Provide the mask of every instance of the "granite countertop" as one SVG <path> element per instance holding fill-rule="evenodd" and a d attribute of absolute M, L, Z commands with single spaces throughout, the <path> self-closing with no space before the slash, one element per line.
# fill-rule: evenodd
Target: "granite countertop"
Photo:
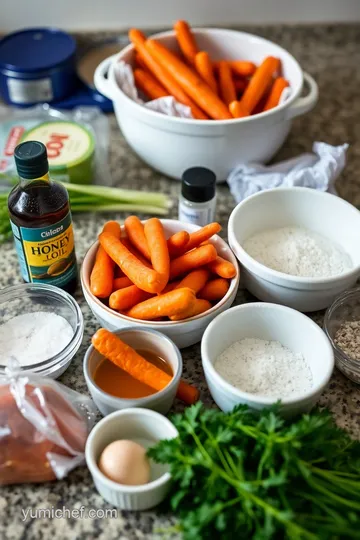
<path fill-rule="evenodd" d="M 249 27 L 245 30 L 261 35 L 282 45 L 296 57 L 303 68 L 313 75 L 319 85 L 320 97 L 318 105 L 311 113 L 295 120 L 290 136 L 276 159 L 283 159 L 310 150 L 314 141 L 323 141 L 333 144 L 349 143 L 348 165 L 336 184 L 339 194 L 353 204 L 360 205 L 360 25 L 337 26 Z M 53 539 L 74 538 L 81 539 L 96 538 L 110 540 L 130 540 L 159 537 L 159 529 L 165 529 L 175 523 L 173 518 L 158 511 L 138 513 L 119 512 L 117 517 L 73 519 L 65 517 L 58 519 L 28 519 L 24 521 L 22 510 L 46 508 L 74 509 L 83 505 L 88 509 L 107 509 L 111 507 L 97 494 L 86 466 L 72 472 L 66 480 L 40 485 L 25 485 L 0 488 L 0 539 Z M 168 194 L 176 201 L 180 185 L 151 170 L 134 155 L 121 135 L 114 117 L 110 115 L 111 135 L 110 166 L 116 186 L 158 191 Z M 355 436 L 360 437 L 358 413 L 360 404 L 360 389 L 342 376 L 339 372 L 335 372 L 320 402 L 332 410 L 339 424 L 351 430 Z M 91 336 L 98 326 L 79 290 L 76 295 L 85 319 L 85 332 L 82 345 L 68 370 L 61 378 L 61 382 L 83 393 L 88 393 L 82 371 L 82 361 Z M 107 217 L 88 214 L 74 217 L 76 245 L 79 264 Z M 200 387 L 202 400 L 208 405 L 214 405 L 205 384 L 201 365 L 200 346 L 196 345 L 182 351 L 184 363 L 184 378 Z M 0 288 L 21 282 L 13 243 L 1 246 L 0 269 Z M 218 189 L 217 218 L 223 226 L 222 236 L 226 239 L 226 224 L 234 202 L 225 184 Z M 236 304 L 253 300 L 247 293 L 239 291 Z M 81 41 L 103 37 L 104 34 L 81 36 Z M 323 312 L 311 315 L 321 325 Z M 115 214 L 110 218 L 124 220 L 124 214 Z M 177 209 L 175 205 L 169 217 L 177 217 Z M 177 402 L 173 410 L 181 410 L 181 405 Z"/>

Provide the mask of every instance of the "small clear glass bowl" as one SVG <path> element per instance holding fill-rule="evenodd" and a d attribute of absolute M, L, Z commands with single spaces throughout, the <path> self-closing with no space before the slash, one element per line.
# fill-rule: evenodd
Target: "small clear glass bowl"
<path fill-rule="evenodd" d="M 331 306 L 327 309 L 324 320 L 323 328 L 332 345 L 334 352 L 336 366 L 343 374 L 355 383 L 360 384 L 360 361 L 350 357 L 335 343 L 334 339 L 337 331 L 344 322 L 351 321 L 360 321 L 360 287 L 349 290 L 337 297 Z"/>
<path fill-rule="evenodd" d="M 34 372 L 55 379 L 59 377 L 67 368 L 81 345 L 84 331 L 84 325 L 82 313 L 79 306 L 70 294 L 52 285 L 31 283 L 27 284 L 20 284 L 6 288 L 0 291 L 0 325 L 17 316 L 26 313 L 32 313 L 38 311 L 43 311 L 56 314 L 64 317 L 71 326 L 75 334 L 65 348 L 54 356 L 36 364 L 26 366 L 21 370 Z M 0 374 L 4 372 L 6 366 L 0 364 Z"/>

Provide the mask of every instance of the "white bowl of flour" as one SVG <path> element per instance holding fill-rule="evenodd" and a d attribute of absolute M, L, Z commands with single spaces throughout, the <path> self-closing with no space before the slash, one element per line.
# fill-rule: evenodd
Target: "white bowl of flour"
<path fill-rule="evenodd" d="M 207 383 L 213 399 L 223 411 L 230 411 L 236 405 L 242 403 L 258 410 L 281 400 L 283 415 L 293 415 L 309 411 L 314 406 L 330 379 L 334 366 L 334 356 L 330 342 L 319 326 L 300 312 L 287 307 L 266 303 L 251 303 L 232 308 L 217 317 L 207 328 L 203 336 L 201 347 L 202 362 Z"/>
<path fill-rule="evenodd" d="M 354 285 L 360 274 L 360 212 L 354 207 L 340 198 L 333 195 L 306 188 L 279 188 L 260 192 L 246 199 L 235 207 L 230 217 L 228 228 L 229 245 L 242 265 L 242 278 L 244 286 L 258 298 L 264 301 L 279 303 L 306 312 L 327 308 L 340 293 Z"/>

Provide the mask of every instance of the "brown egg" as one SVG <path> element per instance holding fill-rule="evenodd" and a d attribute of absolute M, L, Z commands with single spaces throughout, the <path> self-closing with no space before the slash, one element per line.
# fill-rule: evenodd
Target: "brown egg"
<path fill-rule="evenodd" d="M 103 451 L 100 457 L 98 465 L 101 472 L 111 480 L 118 483 L 126 485 L 142 485 L 148 483 L 150 479 L 150 464 L 146 454 L 146 449 L 136 442 L 129 440 L 117 440 L 108 445 Z"/>

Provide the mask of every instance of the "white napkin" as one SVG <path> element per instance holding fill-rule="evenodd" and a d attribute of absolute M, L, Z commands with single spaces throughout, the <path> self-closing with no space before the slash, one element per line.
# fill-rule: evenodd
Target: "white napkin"
<path fill-rule="evenodd" d="M 191 108 L 176 101 L 174 97 L 168 96 L 145 102 L 139 97 L 137 89 L 135 85 L 132 67 L 123 61 L 120 62 L 116 63 L 114 67 L 115 78 L 118 85 L 123 92 L 130 98 L 136 102 L 152 110 L 171 116 L 187 118 L 192 118 Z"/>
<path fill-rule="evenodd" d="M 306 153 L 294 158 L 269 166 L 253 163 L 238 165 L 230 174 L 227 180 L 233 197 L 238 202 L 255 193 L 263 190 L 280 187 L 290 187 L 301 186 L 336 193 L 334 185 L 336 179 L 345 167 L 346 161 L 346 152 L 349 145 L 332 146 L 322 142 L 314 142 L 313 147 L 313 154 Z"/>

